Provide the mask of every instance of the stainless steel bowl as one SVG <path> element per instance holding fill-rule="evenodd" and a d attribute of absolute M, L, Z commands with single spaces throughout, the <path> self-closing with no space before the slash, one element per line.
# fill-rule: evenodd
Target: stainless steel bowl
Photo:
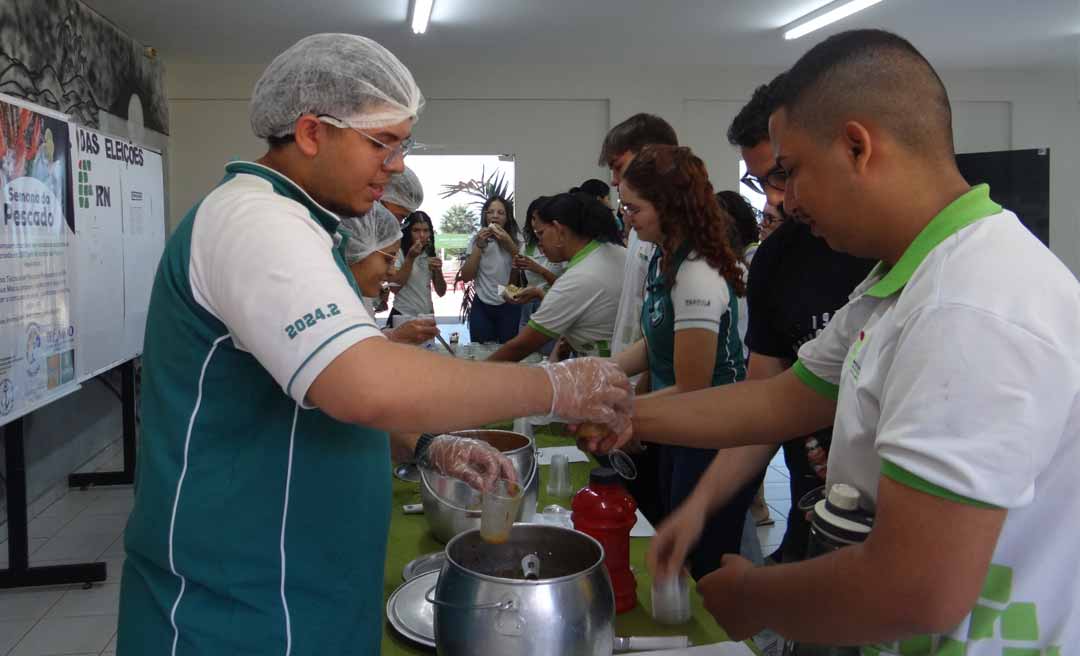
<path fill-rule="evenodd" d="M 475 439 L 489 443 L 512 461 L 518 474 L 523 480 L 528 473 L 532 466 L 532 462 L 536 459 L 536 449 L 534 439 L 521 433 L 505 430 L 477 429 L 471 430 L 457 431 L 449 434 L 456 436 Z"/>
<path fill-rule="evenodd" d="M 613 651 L 615 604 L 601 546 L 594 538 L 571 529 L 539 524 L 515 524 L 507 541 L 496 545 L 486 543 L 475 530 L 456 536 L 446 547 L 447 558 L 435 589 L 425 597 L 435 605 L 434 620 L 437 652 L 442 656 L 485 654 L 514 654 L 530 656 L 609 656 Z M 538 559 L 539 578 L 525 578 L 525 559 Z"/>
<path fill-rule="evenodd" d="M 421 477 L 420 491 L 424 512 L 433 536 L 444 544 L 462 532 L 479 528 L 481 511 L 481 494 L 459 479 L 444 476 L 426 467 L 420 467 Z M 458 436 L 473 438 L 492 444 L 511 460 L 524 490 L 524 498 L 516 521 L 530 521 L 535 514 L 539 488 L 539 472 L 537 459 L 532 438 L 510 431 L 494 430 L 476 430 L 452 433 Z"/>

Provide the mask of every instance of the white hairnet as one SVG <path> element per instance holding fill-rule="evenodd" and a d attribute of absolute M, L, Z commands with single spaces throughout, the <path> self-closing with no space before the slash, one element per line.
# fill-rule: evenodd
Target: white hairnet
<path fill-rule="evenodd" d="M 393 175 L 387 185 L 381 198 L 382 202 L 390 202 L 407 209 L 410 213 L 416 211 L 423 204 L 424 195 L 423 188 L 419 179 L 413 170 L 407 167 L 402 173 Z"/>
<path fill-rule="evenodd" d="M 250 122 L 255 135 L 262 138 L 287 136 L 294 133 L 295 122 L 302 114 L 331 115 L 358 128 L 374 128 L 395 124 L 418 115 L 424 101 L 411 73 L 393 54 L 371 39 L 351 34 L 315 34 L 302 39 L 273 60 L 256 83 L 250 106 Z"/>
<path fill-rule="evenodd" d="M 401 240 L 402 234 L 400 223 L 394 215 L 379 203 L 375 203 L 369 212 L 359 217 L 342 218 L 341 230 L 349 235 L 344 244 L 343 255 L 348 266 L 363 259 L 378 250 L 383 250 Z"/>

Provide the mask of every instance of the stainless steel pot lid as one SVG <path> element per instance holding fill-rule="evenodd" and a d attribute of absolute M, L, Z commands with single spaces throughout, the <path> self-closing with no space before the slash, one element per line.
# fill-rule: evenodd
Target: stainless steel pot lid
<path fill-rule="evenodd" d="M 436 648 L 434 626 L 434 606 L 425 599 L 426 593 L 437 585 L 440 571 L 436 570 L 419 575 L 406 581 L 392 593 L 387 603 L 386 614 L 391 626 L 407 639 L 431 648 Z"/>
<path fill-rule="evenodd" d="M 420 556 L 406 564 L 402 572 L 402 576 L 403 580 L 407 581 L 419 575 L 434 571 L 440 570 L 446 559 L 445 551 L 438 551 Z"/>

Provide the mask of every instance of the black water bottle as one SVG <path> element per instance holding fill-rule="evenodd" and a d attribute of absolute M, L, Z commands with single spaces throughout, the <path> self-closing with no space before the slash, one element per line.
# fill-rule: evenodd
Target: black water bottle
<path fill-rule="evenodd" d="M 806 559 L 811 559 L 866 540 L 873 526 L 873 515 L 860 507 L 860 494 L 856 488 L 846 484 L 835 484 L 830 488 L 826 498 L 823 487 L 810 492 L 800 500 L 798 506 L 800 510 L 812 513 L 810 521 L 811 525 Z M 837 647 L 804 643 L 788 642 L 783 652 L 783 656 L 859 656 L 859 647 Z"/>

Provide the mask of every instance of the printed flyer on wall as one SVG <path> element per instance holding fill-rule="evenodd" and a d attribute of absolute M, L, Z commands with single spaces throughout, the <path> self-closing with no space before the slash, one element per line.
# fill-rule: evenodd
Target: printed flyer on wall
<path fill-rule="evenodd" d="M 0 189 L 3 195 L 0 223 L 0 425 L 5 423 L 75 388 L 75 327 L 71 310 L 67 251 L 73 223 L 73 209 L 71 203 L 69 128 L 66 121 L 52 113 L 5 96 L 0 96 Z"/>

